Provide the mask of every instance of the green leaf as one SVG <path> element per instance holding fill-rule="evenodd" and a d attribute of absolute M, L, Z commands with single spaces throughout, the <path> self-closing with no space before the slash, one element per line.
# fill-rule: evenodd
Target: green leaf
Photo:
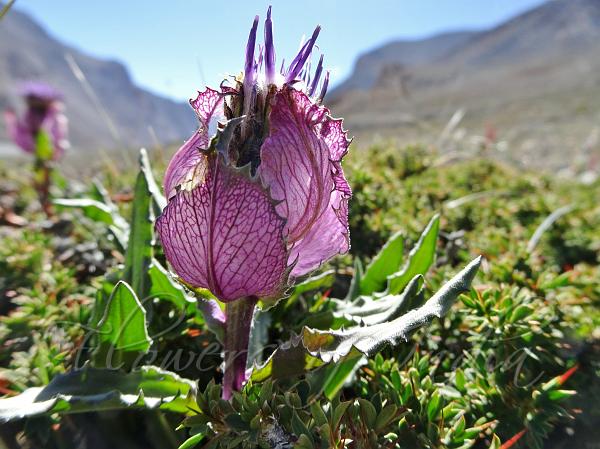
<path fill-rule="evenodd" d="M 388 285 L 387 294 L 396 294 L 402 291 L 411 279 L 418 274 L 423 275 L 428 271 L 434 260 L 436 244 L 439 230 L 439 215 L 436 214 L 428 224 L 414 247 L 410 252 L 406 263 L 398 273 L 388 276 Z"/>
<path fill-rule="evenodd" d="M 92 185 L 92 187 L 90 191 L 91 199 L 103 203 L 111 212 L 114 223 L 113 225 L 109 225 L 109 230 L 115 238 L 120 250 L 124 253 L 127 247 L 127 242 L 129 231 L 129 224 L 120 213 L 117 205 L 112 200 L 108 192 L 98 179 L 94 179 Z"/>
<path fill-rule="evenodd" d="M 502 444 L 502 443 L 499 437 L 495 434 L 494 433 L 492 440 L 491 445 L 490 443 L 489 449 L 500 449 Z"/>
<path fill-rule="evenodd" d="M 571 273 L 569 272 L 565 272 L 555 277 L 551 280 L 541 285 L 540 288 L 542 290 L 551 290 L 569 285 Z"/>
<path fill-rule="evenodd" d="M 350 357 L 337 364 L 331 364 L 322 368 L 325 372 L 324 375 L 325 379 L 323 383 L 323 392 L 330 401 L 341 390 L 348 378 L 352 376 L 361 365 L 365 359 L 362 355 L 354 357 Z"/>
<path fill-rule="evenodd" d="M 532 314 L 533 313 L 533 309 L 529 306 L 524 304 L 521 304 L 513 310 L 508 319 L 510 323 L 514 323 L 520 321 L 524 318 Z"/>
<path fill-rule="evenodd" d="M 162 192 L 153 175 L 147 152 L 143 147 L 140 151 L 139 161 L 141 170 L 145 178 L 147 186 L 155 207 L 155 211 L 157 215 L 166 207 L 167 201 Z"/>
<path fill-rule="evenodd" d="M 137 295 L 141 298 L 145 298 L 148 294 L 150 286 L 150 282 L 148 274 L 148 269 L 152 261 L 152 244 L 154 236 L 153 230 L 154 216 L 151 206 L 151 194 L 149 188 L 148 181 L 143 169 L 141 170 L 137 177 L 134 190 L 134 197 L 132 207 L 132 213 L 128 243 L 125 259 L 125 265 L 123 279 L 129 283 Z M 143 151 L 140 159 L 144 160 L 143 153 Z"/>
<path fill-rule="evenodd" d="M 266 363 L 259 367 L 255 367 L 251 376 L 251 380 L 260 382 L 268 378 L 281 378 L 299 374 L 330 362 L 339 363 L 349 358 L 353 358 L 363 354 L 370 355 L 386 344 L 394 345 L 408 338 L 411 332 L 427 324 L 434 318 L 443 316 L 461 293 L 468 291 L 481 263 L 480 256 L 457 274 L 423 305 L 391 321 L 362 327 L 355 327 L 344 330 L 318 330 L 304 327 L 301 333 L 276 349 Z"/>
<path fill-rule="evenodd" d="M 465 428 L 466 430 L 466 421 L 464 417 L 464 414 L 463 414 L 459 416 L 459 417 L 453 425 L 452 427 L 453 439 L 454 442 L 460 442 L 463 440 L 462 436 L 464 433 Z"/>
<path fill-rule="evenodd" d="M 106 278 L 102 282 L 100 287 L 96 291 L 95 300 L 89 321 L 89 325 L 95 329 L 98 328 L 98 325 L 105 313 L 106 308 L 110 297 L 115 287 L 113 283 L 108 281 Z"/>
<path fill-rule="evenodd" d="M 16 396 L 0 400 L 0 421 L 4 422 L 39 415 L 58 413 L 74 413 L 132 408 L 149 409 L 159 409 L 186 414 L 198 408 L 195 402 L 196 388 L 195 383 L 170 372 L 154 367 L 143 367 L 127 374 L 116 370 L 85 368 L 55 377 L 47 386 L 31 388 Z"/>
<path fill-rule="evenodd" d="M 98 326 L 97 333 L 97 346 L 94 356 L 95 366 L 103 367 L 110 366 L 114 363 L 118 367 L 123 364 L 128 365 L 140 354 L 146 353 L 150 348 L 152 341 L 147 332 L 146 319 L 146 311 L 129 285 L 123 281 L 119 281 L 115 287 L 109 299 L 103 316 Z"/>
<path fill-rule="evenodd" d="M 302 420 L 301 420 L 296 412 L 294 412 L 292 416 L 291 424 L 292 430 L 296 436 L 305 435 L 307 435 L 312 441 L 311 437 L 311 433 L 307 427 Z"/>
<path fill-rule="evenodd" d="M 395 418 L 398 411 L 397 405 L 392 404 L 387 404 L 381 411 L 377 417 L 375 424 L 375 431 L 380 432 L 384 430 Z"/>
<path fill-rule="evenodd" d="M 473 427 L 465 429 L 464 434 L 464 439 L 469 439 L 474 438 L 480 434 L 482 430 L 483 429 L 479 426 L 477 427 Z"/>
<path fill-rule="evenodd" d="M 408 284 L 401 294 L 388 295 L 379 299 L 375 299 L 369 296 L 361 296 L 349 305 L 340 304 L 336 310 L 332 312 L 335 318 L 339 320 L 342 325 L 358 324 L 363 325 L 372 325 L 385 322 L 397 317 L 402 313 L 419 305 L 422 298 L 419 298 L 424 283 L 422 275 L 416 275 Z"/>
<path fill-rule="evenodd" d="M 437 389 L 432 395 L 427 405 L 427 415 L 429 422 L 434 422 L 436 418 L 441 410 L 443 406 L 442 399 Z"/>
<path fill-rule="evenodd" d="M 377 413 L 375 407 L 367 400 L 363 398 L 358 398 L 357 402 L 358 401 L 360 408 L 361 421 L 363 421 L 369 429 L 374 427 L 377 417 Z"/>
<path fill-rule="evenodd" d="M 167 270 L 155 259 L 152 259 L 151 264 L 148 270 L 148 275 L 150 279 L 150 286 L 149 297 L 156 298 L 172 303 L 179 311 L 194 312 L 196 308 L 196 300 L 188 295 L 186 293 L 183 287 L 176 282 L 169 274 Z"/>
<path fill-rule="evenodd" d="M 387 277 L 398 271 L 403 255 L 403 237 L 402 233 L 396 233 L 385 244 L 367 267 L 360 284 L 360 290 L 361 294 L 366 295 L 382 290 L 386 287 Z"/>
<path fill-rule="evenodd" d="M 116 207 L 108 197 L 108 202 L 102 202 L 99 200 L 87 198 L 80 198 L 74 199 L 63 198 L 53 200 L 53 203 L 60 208 L 75 208 L 80 209 L 85 216 L 96 222 L 107 224 L 111 233 L 113 234 L 121 250 L 127 248 L 127 234 L 129 231 L 129 225 L 120 214 Z M 104 187 L 100 185 L 96 188 L 99 196 L 107 193 L 103 190 L 97 190 Z"/>
<path fill-rule="evenodd" d="M 334 408 L 331 425 L 331 429 L 335 429 L 339 428 L 342 419 L 347 410 L 352 403 L 352 401 L 346 401 L 340 403 Z"/>
<path fill-rule="evenodd" d="M 554 390 L 547 393 L 548 397 L 551 401 L 560 401 L 564 399 L 572 396 L 576 394 L 577 392 L 573 390 Z"/>
<path fill-rule="evenodd" d="M 85 216 L 97 222 L 101 222 L 110 225 L 114 225 L 115 221 L 110 207 L 103 203 L 92 199 L 84 198 L 72 199 L 65 198 L 61 199 L 56 199 L 52 202 L 57 206 L 65 208 L 77 208 L 81 210 Z"/>
<path fill-rule="evenodd" d="M 281 379 L 296 376 L 324 365 L 324 363 L 320 358 L 312 356 L 302 345 L 299 337 L 294 337 L 293 339 L 280 345 L 268 359 L 265 363 L 259 366 L 254 366 L 251 377 L 252 382 L 261 382 L 270 379 Z"/>
<path fill-rule="evenodd" d="M 318 401 L 315 401 L 310 404 L 310 411 L 311 415 L 315 422 L 316 426 L 321 426 L 328 423 L 327 418 L 321 406 Z"/>
<path fill-rule="evenodd" d="M 111 198 L 107 190 L 98 178 L 93 178 L 91 186 L 89 192 L 91 199 L 98 201 L 115 210 L 117 209 L 116 205 L 113 203 Z"/>
<path fill-rule="evenodd" d="M 325 362 L 338 360 L 351 352 L 352 348 L 356 348 L 363 354 L 370 354 L 381 346 L 386 343 L 396 344 L 399 340 L 406 340 L 410 332 L 428 323 L 435 317 L 441 317 L 446 313 L 459 294 L 468 291 L 471 282 L 479 267 L 481 259 L 477 258 L 447 283 L 431 298 L 424 305 L 405 314 L 391 321 L 370 326 L 358 327 L 340 331 L 323 331 L 304 328 L 302 335 L 302 343 L 311 354 L 319 356 Z"/>
<path fill-rule="evenodd" d="M 247 352 L 248 354 L 247 363 L 249 367 L 256 363 L 259 364 L 264 361 L 263 355 L 263 351 L 269 340 L 269 330 L 272 320 L 270 312 L 258 309 L 254 311 L 254 316 L 252 322 L 249 339 Z"/>
<path fill-rule="evenodd" d="M 455 370 L 455 383 L 457 390 L 463 393 L 467 390 L 465 388 L 466 382 L 466 378 L 463 370 L 459 368 Z"/>
<path fill-rule="evenodd" d="M 416 276 L 408 285 L 401 295 L 389 295 L 380 299 L 376 299 L 371 296 L 360 296 L 353 301 L 331 299 L 330 303 L 334 308 L 308 316 L 304 323 L 305 325 L 319 329 L 339 329 L 343 327 L 358 325 L 371 325 L 381 323 L 397 317 L 403 312 L 418 305 L 422 302 L 422 292 L 423 280 L 421 276 Z"/>
<path fill-rule="evenodd" d="M 54 149 L 53 144 L 51 139 L 47 132 L 40 130 L 36 136 L 35 154 L 36 158 L 46 161 L 53 159 Z"/>
<path fill-rule="evenodd" d="M 363 271 L 363 267 L 360 259 L 357 257 L 354 261 L 354 274 L 350 284 L 349 289 L 346 296 L 345 301 L 352 301 L 356 299 L 360 294 L 360 286 L 362 281 Z"/>
<path fill-rule="evenodd" d="M 249 424 L 241 417 L 239 413 L 234 412 L 225 416 L 224 420 L 228 427 L 233 430 L 238 432 L 249 431 Z"/>
<path fill-rule="evenodd" d="M 324 289 L 331 287 L 335 279 L 335 273 L 332 269 L 325 272 L 309 278 L 296 285 L 292 290 L 286 306 L 294 301 L 301 295 L 307 292 Z"/>
<path fill-rule="evenodd" d="M 205 438 L 205 434 L 203 433 L 197 433 L 189 438 L 177 448 L 180 449 L 190 449 L 196 446 Z"/>
<path fill-rule="evenodd" d="M 296 443 L 295 442 L 294 448 L 299 449 L 312 449 L 315 447 L 313 443 L 307 435 L 303 434 L 298 437 L 298 439 Z"/>

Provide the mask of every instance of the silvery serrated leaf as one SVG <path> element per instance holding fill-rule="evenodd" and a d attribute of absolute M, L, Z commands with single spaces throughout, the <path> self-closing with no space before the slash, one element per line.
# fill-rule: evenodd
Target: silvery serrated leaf
<path fill-rule="evenodd" d="M 173 373 L 154 367 L 142 367 L 130 373 L 113 370 L 86 368 L 55 377 L 47 386 L 31 388 L 16 396 L 0 400 L 0 423 L 39 415 L 57 413 L 73 413 L 131 408 L 152 409 L 156 408 L 186 414 L 197 408 L 195 401 L 196 384 Z"/>
<path fill-rule="evenodd" d="M 481 257 L 474 260 L 448 282 L 423 305 L 391 321 L 364 327 L 355 327 L 345 330 L 320 330 L 304 327 L 301 333 L 279 347 L 263 365 L 254 369 L 250 379 L 260 382 L 269 378 L 279 378 L 299 374 L 331 362 L 335 363 L 362 354 L 370 355 L 386 344 L 396 345 L 401 341 L 406 341 L 411 332 L 429 323 L 434 318 L 443 316 L 461 293 L 468 291 L 481 263 Z"/>

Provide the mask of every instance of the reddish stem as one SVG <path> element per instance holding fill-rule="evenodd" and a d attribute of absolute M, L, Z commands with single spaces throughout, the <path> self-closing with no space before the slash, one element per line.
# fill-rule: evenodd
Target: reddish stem
<path fill-rule="evenodd" d="M 226 304 L 225 311 L 226 317 L 224 343 L 224 366 L 223 389 L 223 398 L 227 400 L 232 396 L 233 391 L 240 391 L 246 380 L 246 367 L 248 351 L 249 338 L 254 310 L 258 299 L 254 297 L 246 297 Z"/>

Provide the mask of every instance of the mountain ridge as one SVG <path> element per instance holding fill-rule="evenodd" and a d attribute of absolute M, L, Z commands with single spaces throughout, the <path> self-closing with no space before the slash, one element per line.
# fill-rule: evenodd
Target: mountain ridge
<path fill-rule="evenodd" d="M 328 98 L 334 98 L 340 96 L 342 92 L 357 88 L 361 89 L 373 87 L 377 77 L 375 72 L 383 67 L 384 63 L 393 63 L 403 65 L 421 65 L 434 59 L 451 50 L 474 36 L 479 32 L 474 30 L 457 30 L 437 34 L 420 39 L 410 39 L 390 41 L 358 56 L 353 69 L 353 75 L 342 82 L 332 90 Z"/>
<path fill-rule="evenodd" d="M 344 117 L 346 126 L 363 142 L 382 137 L 438 145 L 438 137 L 457 109 L 465 112 L 460 124 L 460 134 L 480 140 L 486 132 L 507 143 L 510 158 L 530 166 L 545 166 L 552 169 L 566 168 L 574 163 L 583 164 L 600 156 L 600 57 L 600 2 L 596 0 L 551 0 L 489 29 L 477 32 L 439 56 L 427 58 L 423 56 L 419 64 L 397 64 L 401 57 L 397 55 L 367 67 L 373 71 L 368 75 L 352 73 L 340 90 L 334 90 L 327 100 L 335 114 Z M 376 79 L 374 84 L 363 83 L 364 79 Z"/>
<path fill-rule="evenodd" d="M 197 125 L 193 114 L 186 103 L 180 103 L 140 87 L 134 83 L 126 66 L 118 60 L 94 57 L 79 49 L 55 39 L 48 31 L 25 13 L 12 8 L 0 23 L 0 108 L 20 107 L 21 102 L 16 92 L 19 82 L 34 79 L 47 82 L 64 92 L 66 108 L 70 123 L 70 136 L 73 146 L 78 150 L 110 149 L 128 147 L 135 147 L 178 142 L 189 137 Z M 3 125 L 0 129 L 0 140 L 7 140 Z M 80 69 L 86 81 L 78 80 L 76 74 Z"/>

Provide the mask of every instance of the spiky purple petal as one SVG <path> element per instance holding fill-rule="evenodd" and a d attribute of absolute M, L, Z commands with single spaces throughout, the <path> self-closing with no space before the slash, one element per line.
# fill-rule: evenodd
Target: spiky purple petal
<path fill-rule="evenodd" d="M 261 44 L 259 44 L 259 53 L 258 60 L 256 66 L 256 68 L 257 74 L 262 68 L 264 57 L 264 46 Z"/>
<path fill-rule="evenodd" d="M 266 80 L 267 84 L 272 84 L 275 79 L 275 51 L 273 37 L 273 25 L 271 17 L 271 6 L 269 6 L 267 13 L 267 17 L 265 23 L 265 66 Z"/>
<path fill-rule="evenodd" d="M 320 26 L 317 26 L 314 31 L 310 39 L 304 44 L 299 52 L 292 62 L 289 70 L 285 78 L 285 82 L 288 83 L 296 79 L 300 73 L 311 54 L 316 41 L 321 29 Z"/>
<path fill-rule="evenodd" d="M 320 95 L 319 96 L 317 101 L 322 102 L 325 97 L 328 87 L 330 77 L 330 73 L 328 70 L 325 75 Z"/>
<path fill-rule="evenodd" d="M 324 54 L 323 56 L 323 53 L 320 57 L 315 73 L 313 80 L 308 91 L 308 96 L 312 97 L 318 85 L 321 75 L 323 67 Z"/>
<path fill-rule="evenodd" d="M 280 69 L 280 73 L 281 75 L 285 75 L 286 74 L 285 63 L 285 58 L 283 58 L 282 61 Z"/>
<path fill-rule="evenodd" d="M 246 54 L 244 74 L 244 96 L 250 96 L 253 88 L 256 80 L 256 63 L 254 55 L 256 44 L 256 37 L 259 18 L 256 15 L 250 32 L 246 48 Z"/>

